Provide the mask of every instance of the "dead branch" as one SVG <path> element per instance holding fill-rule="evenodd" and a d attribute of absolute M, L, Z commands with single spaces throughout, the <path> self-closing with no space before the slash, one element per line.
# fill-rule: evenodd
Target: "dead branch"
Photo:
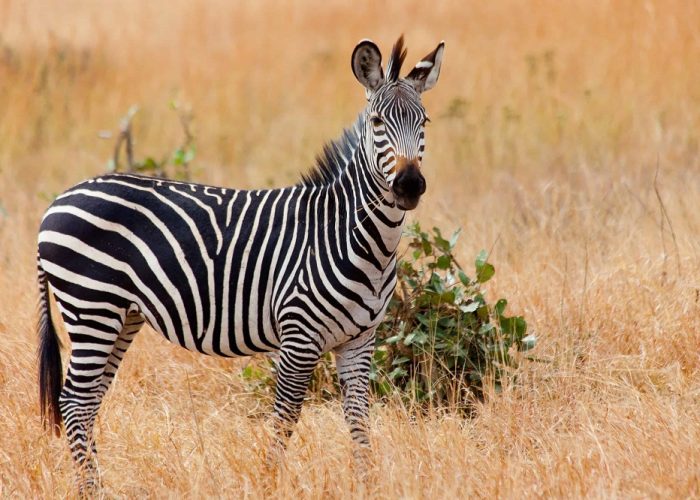
<path fill-rule="evenodd" d="M 133 150 L 132 121 L 134 116 L 138 111 L 138 106 L 132 106 L 127 113 L 122 119 L 120 123 L 120 129 L 115 146 L 113 157 L 114 168 L 117 172 L 120 166 L 119 159 L 120 151 L 123 143 L 125 143 L 125 147 L 127 159 L 128 172 L 134 171 Z"/>

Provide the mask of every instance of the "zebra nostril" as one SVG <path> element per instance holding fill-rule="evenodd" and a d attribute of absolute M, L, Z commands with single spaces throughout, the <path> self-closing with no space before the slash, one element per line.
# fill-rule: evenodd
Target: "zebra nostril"
<path fill-rule="evenodd" d="M 394 180 L 393 185 L 393 190 L 396 194 L 400 196 L 404 195 L 406 190 L 405 188 L 406 170 L 400 170 L 397 174 Z"/>

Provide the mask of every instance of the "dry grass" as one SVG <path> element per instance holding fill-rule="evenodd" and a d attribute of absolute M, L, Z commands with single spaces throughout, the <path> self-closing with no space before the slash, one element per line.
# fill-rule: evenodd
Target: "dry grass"
<path fill-rule="evenodd" d="M 307 406 L 279 478 L 263 472 L 263 454 L 268 438 L 257 400 L 246 393 L 238 374 L 242 362 L 200 357 L 170 345 L 150 331 L 139 335 L 98 420 L 98 437 L 107 495 L 123 497 L 162 496 L 401 497 L 700 497 L 700 85 L 700 6 L 684 1 L 401 2 L 354 7 L 339 1 L 303 6 L 290 2 L 97 2 L 72 0 L 63 3 L 0 1 L 0 496 L 63 497 L 72 495 L 72 468 L 65 444 L 40 430 L 36 382 L 34 253 L 37 224 L 51 196 L 79 180 L 102 171 L 113 142 L 97 139 L 98 130 L 112 128 L 133 102 L 143 106 L 136 122 L 137 152 L 163 153 L 180 139 L 177 121 L 166 105 L 171 98 L 190 103 L 196 112 L 198 180 L 241 187 L 289 184 L 309 165 L 315 152 L 362 108 L 364 95 L 348 67 L 353 43 L 370 35 L 385 49 L 404 30 L 413 63 L 444 37 L 447 47 L 441 82 L 424 98 L 432 119 L 426 164 L 429 192 L 415 216 L 426 225 L 465 228 L 459 259 L 469 261 L 479 248 L 493 246 L 497 274 L 491 292 L 507 296 L 538 334 L 540 363 L 522 366 L 519 385 L 487 399 L 473 420 L 434 416 L 411 421 L 398 406 L 374 407 L 372 414 L 376 466 L 367 485 L 353 478 L 350 444 L 338 403 Z M 658 190 L 669 216 L 665 221 L 653 185 L 658 163 Z"/>

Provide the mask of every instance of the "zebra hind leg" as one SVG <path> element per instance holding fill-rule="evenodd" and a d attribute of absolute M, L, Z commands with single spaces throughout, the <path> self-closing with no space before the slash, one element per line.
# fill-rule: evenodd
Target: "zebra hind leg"
<path fill-rule="evenodd" d="M 95 420 L 103 398 L 112 381 L 125 352 L 143 322 L 140 316 L 132 313 L 125 315 L 118 315 L 110 311 L 86 311 L 70 313 L 63 307 L 63 314 L 67 330 L 71 339 L 72 349 L 69 367 L 65 382 L 59 398 L 59 404 L 67 435 L 72 456 L 78 467 L 78 479 L 81 496 L 89 496 L 97 490 L 99 482 L 95 443 L 93 433 Z"/>
<path fill-rule="evenodd" d="M 107 363 L 102 379 L 102 385 L 104 393 L 107 392 L 114 378 L 122 360 L 137 333 L 139 332 L 145 321 L 142 315 L 135 311 L 130 311 L 127 315 L 121 331 L 109 357 Z"/>

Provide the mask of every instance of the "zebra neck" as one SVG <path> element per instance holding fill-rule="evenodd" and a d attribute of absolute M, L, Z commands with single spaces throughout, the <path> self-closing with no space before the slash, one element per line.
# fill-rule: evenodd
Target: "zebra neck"
<path fill-rule="evenodd" d="M 405 216 L 405 212 L 387 201 L 381 186 L 371 173 L 371 168 L 362 148 L 358 148 L 337 182 L 329 186 L 328 196 L 335 211 L 335 219 L 340 222 L 337 234 L 344 247 L 340 253 L 355 267 L 360 268 L 367 272 L 378 272 L 383 275 L 387 272 L 394 272 L 396 252 L 401 237 Z"/>

